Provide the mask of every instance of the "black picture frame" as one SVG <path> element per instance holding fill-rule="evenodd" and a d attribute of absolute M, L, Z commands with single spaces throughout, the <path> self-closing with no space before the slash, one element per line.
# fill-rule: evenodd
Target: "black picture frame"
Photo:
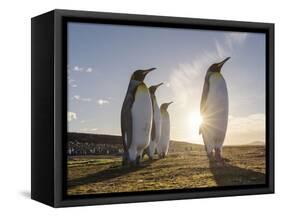
<path fill-rule="evenodd" d="M 32 120 L 31 169 L 32 174 L 31 181 L 31 198 L 54 207 L 61 207 L 136 202 L 170 200 L 181 199 L 215 197 L 259 194 L 274 193 L 274 23 L 262 23 L 198 19 L 157 16 L 123 14 L 64 10 L 54 10 L 33 18 L 31 23 L 32 27 L 31 32 L 32 62 L 31 66 L 32 82 Z M 66 165 L 67 93 L 67 66 L 66 49 L 67 45 L 66 30 L 66 25 L 68 21 L 90 22 L 101 23 L 178 28 L 201 29 L 247 32 L 261 32 L 266 34 L 266 157 L 266 184 L 253 186 L 221 187 L 184 190 L 167 190 L 151 192 L 135 192 L 101 195 L 79 196 L 66 196 Z"/>

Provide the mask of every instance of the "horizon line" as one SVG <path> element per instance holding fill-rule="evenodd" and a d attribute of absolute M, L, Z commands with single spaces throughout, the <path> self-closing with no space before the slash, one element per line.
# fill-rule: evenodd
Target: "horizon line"
<path fill-rule="evenodd" d="M 254 140 L 252 141 L 239 144 L 235 143 L 231 144 L 223 144 L 226 146 L 236 146 L 251 145 L 253 143 L 263 143 L 263 145 L 258 145 L 261 146 L 265 146 L 266 144 L 266 142 L 264 141 L 258 140 Z M 122 135 L 118 134 L 120 135 L 114 134 L 104 134 L 100 133 L 100 134 L 95 133 L 83 132 L 69 132 L 69 131 L 66 133 L 75 133 L 84 134 L 95 135 L 112 136 L 117 136 L 122 137 Z M 186 141 L 174 139 L 170 139 L 170 141 L 175 142 L 179 142 L 192 144 L 197 145 L 204 145 L 204 144 L 193 142 Z"/>

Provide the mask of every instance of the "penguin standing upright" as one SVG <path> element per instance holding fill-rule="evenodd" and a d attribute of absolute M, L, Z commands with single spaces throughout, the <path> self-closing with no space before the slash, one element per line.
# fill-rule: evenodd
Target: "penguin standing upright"
<path fill-rule="evenodd" d="M 228 95 L 227 86 L 222 74 L 221 73 L 221 69 L 225 62 L 231 58 L 229 57 L 220 62 L 211 65 L 207 71 L 205 78 L 205 82 L 203 87 L 203 91 L 201 101 L 200 110 L 203 121 L 201 125 L 199 130 L 199 134 L 202 134 L 203 140 L 205 147 L 207 153 L 209 157 L 213 157 L 213 149 L 215 152 L 215 159 L 219 162 L 223 162 L 222 155 L 221 157 L 222 147 L 226 133 L 228 121 Z"/>
<path fill-rule="evenodd" d="M 152 125 L 152 118 L 153 114 L 151 98 L 150 95 L 149 90 L 143 81 L 147 74 L 156 68 L 151 68 L 146 70 L 138 70 L 133 73 L 131 77 L 127 92 L 124 100 L 121 112 L 121 126 L 123 146 L 124 147 L 123 164 L 131 163 L 138 164 L 144 150 L 148 146 L 150 142 L 151 131 Z"/>
<path fill-rule="evenodd" d="M 151 133 L 151 138 L 149 146 L 146 148 L 145 152 L 149 157 L 152 160 L 155 153 L 155 150 L 158 144 L 159 144 L 161 133 L 161 117 L 160 108 L 159 108 L 155 94 L 156 91 L 158 87 L 159 87 L 164 84 L 162 83 L 155 85 L 149 87 L 149 90 L 152 102 L 153 112 L 152 128 Z"/>
<path fill-rule="evenodd" d="M 174 102 L 170 102 L 168 103 L 164 103 L 160 106 L 161 122 L 161 135 L 159 143 L 157 147 L 156 148 L 158 154 L 160 158 L 164 158 L 167 155 L 169 146 L 170 138 L 170 119 L 169 114 L 167 110 L 168 106 Z"/>

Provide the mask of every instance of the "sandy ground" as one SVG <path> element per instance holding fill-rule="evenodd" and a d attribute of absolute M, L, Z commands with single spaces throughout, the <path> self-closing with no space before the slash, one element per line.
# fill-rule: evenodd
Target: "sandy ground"
<path fill-rule="evenodd" d="M 223 151 L 223 155 L 227 160 L 226 166 L 219 166 L 214 162 L 208 160 L 203 146 L 197 145 L 193 145 L 187 148 L 182 146 L 176 150 L 171 146 L 171 151 L 165 159 L 156 159 L 150 162 L 146 157 L 141 161 L 141 165 L 136 167 L 123 167 L 121 164 L 121 157 L 108 155 L 104 156 L 73 156 L 68 158 L 68 194 L 73 195 L 103 193 L 140 191 L 191 188 L 200 188 L 218 186 L 226 186 L 256 184 L 261 184 L 265 183 L 265 146 L 242 146 L 224 147 Z"/>

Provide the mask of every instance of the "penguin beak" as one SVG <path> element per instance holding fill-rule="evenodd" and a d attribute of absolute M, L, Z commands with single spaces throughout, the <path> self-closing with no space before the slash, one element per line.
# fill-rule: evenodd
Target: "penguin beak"
<path fill-rule="evenodd" d="M 227 58 L 222 61 L 223 62 L 218 63 L 218 66 L 220 70 L 226 61 L 227 62 L 230 58 L 231 57 L 227 57 Z"/>
<path fill-rule="evenodd" d="M 168 103 L 168 106 L 174 102 L 172 101 Z"/>
<path fill-rule="evenodd" d="M 156 69 L 157 68 L 149 68 L 151 69 L 143 70 L 143 73 L 145 77 L 149 72 L 150 72 Z"/>
<path fill-rule="evenodd" d="M 161 84 L 156 85 L 156 90 L 159 86 L 163 85 L 163 82 L 159 83 Z"/>

